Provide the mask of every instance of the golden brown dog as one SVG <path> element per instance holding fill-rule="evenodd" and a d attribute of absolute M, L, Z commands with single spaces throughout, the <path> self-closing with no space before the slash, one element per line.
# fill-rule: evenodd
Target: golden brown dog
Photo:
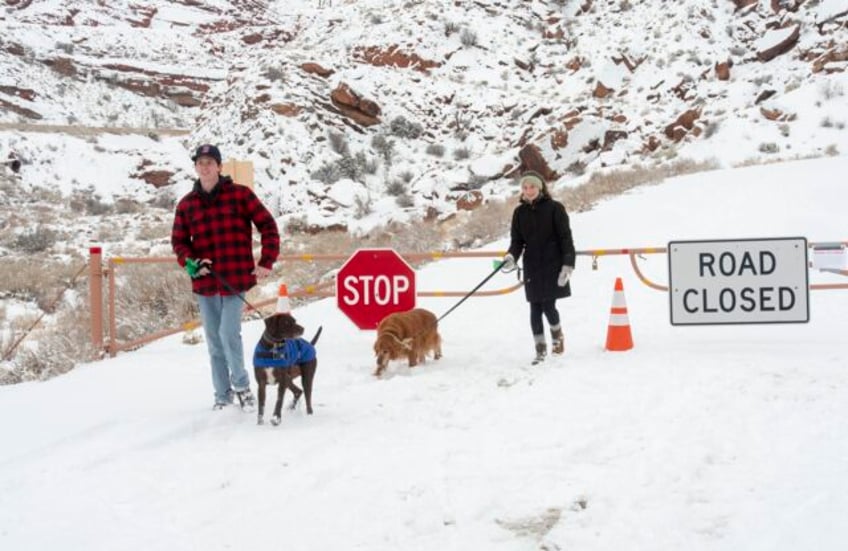
<path fill-rule="evenodd" d="M 441 344 L 441 338 L 437 329 L 438 322 L 436 316 L 430 311 L 418 308 L 405 312 L 393 313 L 383 319 L 379 324 L 377 330 L 377 337 L 374 347 L 377 360 L 377 367 L 373 375 L 380 376 L 387 366 L 389 361 L 407 357 L 409 367 L 413 367 L 425 361 L 425 357 L 428 352 L 434 352 L 434 360 L 442 357 Z"/>

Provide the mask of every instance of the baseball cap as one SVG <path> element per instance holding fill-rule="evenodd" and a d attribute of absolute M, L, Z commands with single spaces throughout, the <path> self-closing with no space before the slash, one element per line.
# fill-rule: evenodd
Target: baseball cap
<path fill-rule="evenodd" d="M 217 146 L 210 144 L 203 144 L 197 148 L 194 154 L 191 158 L 192 162 L 196 162 L 199 157 L 204 156 L 210 157 L 214 159 L 219 165 L 222 163 L 222 157 L 220 151 Z"/>

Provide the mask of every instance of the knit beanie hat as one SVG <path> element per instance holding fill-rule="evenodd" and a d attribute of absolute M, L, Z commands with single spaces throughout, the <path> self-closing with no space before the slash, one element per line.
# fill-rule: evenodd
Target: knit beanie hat
<path fill-rule="evenodd" d="M 547 188 L 544 180 L 540 174 L 534 171 L 526 171 L 521 177 L 519 181 L 519 186 L 529 185 L 535 187 L 542 193 L 547 194 Z"/>

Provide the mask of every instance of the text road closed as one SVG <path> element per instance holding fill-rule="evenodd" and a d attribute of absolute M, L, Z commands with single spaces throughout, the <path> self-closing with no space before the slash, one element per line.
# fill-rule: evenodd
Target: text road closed
<path fill-rule="evenodd" d="M 807 245 L 806 238 L 771 238 L 767 239 L 670 242 L 668 247 L 669 269 L 669 290 L 672 325 L 808 322 L 809 318 L 808 295 Z"/>

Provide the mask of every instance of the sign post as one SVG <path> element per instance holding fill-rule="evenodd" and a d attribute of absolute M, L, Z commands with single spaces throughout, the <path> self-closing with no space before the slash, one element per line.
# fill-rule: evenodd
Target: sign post
<path fill-rule="evenodd" d="M 374 330 L 384 317 L 394 312 L 412 310 L 415 306 L 416 295 L 415 282 L 415 272 L 400 255 L 391 249 L 360 249 L 353 254 L 340 269 L 336 277 L 336 294 L 338 307 L 362 330 Z"/>
<path fill-rule="evenodd" d="M 668 244 L 670 313 L 672 325 L 785 323 L 804 323 L 809 321 L 809 297 L 807 243 L 806 238 L 768 238 L 764 239 L 703 241 L 673 241 Z"/>

